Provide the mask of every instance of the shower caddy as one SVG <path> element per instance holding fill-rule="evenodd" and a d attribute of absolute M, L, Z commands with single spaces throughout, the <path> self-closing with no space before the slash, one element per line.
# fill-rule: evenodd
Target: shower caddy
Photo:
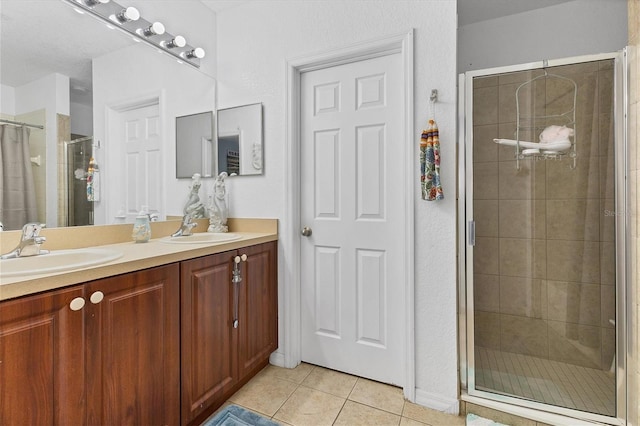
<path fill-rule="evenodd" d="M 516 169 L 520 171 L 520 161 L 526 158 L 534 158 L 538 160 L 552 159 L 557 160 L 567 156 L 572 159 L 571 169 L 575 169 L 577 154 L 575 141 L 577 136 L 575 126 L 576 120 L 577 84 L 570 78 L 555 74 L 551 74 L 544 70 L 544 74 L 535 77 L 521 84 L 516 90 L 516 109 L 517 119 L 515 135 L 515 140 L 507 139 L 493 139 L 496 143 L 515 147 Z M 572 90 L 572 101 L 571 108 L 555 114 L 546 114 L 547 104 L 545 104 L 545 115 L 536 115 L 535 110 L 529 115 L 522 112 L 523 97 L 528 92 L 521 90 L 540 80 L 549 81 L 553 79 L 568 83 L 564 85 Z M 560 142 L 542 143 L 521 140 L 521 133 L 526 133 L 538 135 L 551 125 L 560 126 L 565 126 L 573 130 L 572 140 L 567 139 Z M 535 89 L 531 86 L 530 95 L 534 97 Z"/>

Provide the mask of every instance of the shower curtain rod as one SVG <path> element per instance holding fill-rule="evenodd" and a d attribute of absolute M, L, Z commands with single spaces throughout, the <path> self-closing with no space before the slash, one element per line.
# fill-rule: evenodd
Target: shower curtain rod
<path fill-rule="evenodd" d="M 14 121 L 5 119 L 0 119 L 0 122 L 14 125 L 31 127 L 40 129 L 44 129 L 44 126 L 42 125 L 31 124 L 27 123 Z"/>

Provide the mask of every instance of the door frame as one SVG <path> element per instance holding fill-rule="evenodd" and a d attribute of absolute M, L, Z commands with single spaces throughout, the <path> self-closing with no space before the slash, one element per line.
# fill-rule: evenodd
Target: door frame
<path fill-rule="evenodd" d="M 286 167 L 285 186 L 285 224 L 281 238 L 289 249 L 285 251 L 286 265 L 283 281 L 283 358 L 271 359 L 275 363 L 291 369 L 301 363 L 301 282 L 300 259 L 301 196 L 300 143 L 301 122 L 300 109 L 301 90 L 300 79 L 302 73 L 392 54 L 400 54 L 402 58 L 404 119 L 402 124 L 404 133 L 403 142 L 404 160 L 408 167 L 404 167 L 400 179 L 402 186 L 404 216 L 403 245 L 405 250 L 402 280 L 405 286 L 403 333 L 404 347 L 402 348 L 405 366 L 403 389 L 405 397 L 411 401 L 415 401 L 414 309 L 414 197 L 415 155 L 412 146 L 414 117 L 413 86 L 413 28 L 406 33 L 396 34 L 314 54 L 288 59 L 286 65 L 287 92 L 286 97 L 286 143 L 284 163 Z"/>
<path fill-rule="evenodd" d="M 629 245 L 626 237 L 630 215 L 616 215 L 616 325 L 616 417 L 611 417 L 587 412 L 475 389 L 474 316 L 473 246 L 469 243 L 471 236 L 469 223 L 473 218 L 473 121 L 473 78 L 543 68 L 611 59 L 615 60 L 614 79 L 614 117 L 621 117 L 614 124 L 615 140 L 614 144 L 616 212 L 628 212 L 629 187 L 626 178 L 629 168 L 628 125 L 628 73 L 627 48 L 617 52 L 586 55 L 469 71 L 458 75 L 458 191 L 459 195 L 458 210 L 458 313 L 459 373 L 461 400 L 545 423 L 563 425 L 600 423 L 616 425 L 625 425 L 629 394 L 627 390 L 627 331 L 631 330 L 630 301 L 632 283 L 627 280 L 628 272 Z"/>

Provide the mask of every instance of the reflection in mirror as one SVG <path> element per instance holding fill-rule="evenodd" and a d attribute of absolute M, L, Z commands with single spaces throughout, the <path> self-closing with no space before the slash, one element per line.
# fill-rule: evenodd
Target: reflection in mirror
<path fill-rule="evenodd" d="M 218 173 L 225 172 L 229 175 L 258 175 L 263 173 L 263 159 L 262 120 L 262 103 L 241 106 L 217 110 L 217 139 Z"/>
<path fill-rule="evenodd" d="M 139 209 L 141 204 L 156 204 L 161 217 L 173 213 L 173 200 L 163 195 L 183 190 L 182 181 L 174 179 L 174 117 L 215 109 L 215 81 L 207 72 L 213 70 L 211 61 L 203 60 L 200 71 L 166 54 L 159 54 L 146 43 L 136 43 L 122 32 L 109 29 L 100 21 L 78 13 L 65 2 L 48 0 L 1 0 L 2 24 L 0 28 L 0 118 L 43 126 L 31 128 L 28 156 L 40 160 L 32 165 L 37 209 L 37 220 L 51 227 L 92 223 L 101 224 L 115 223 L 123 207 L 125 220 L 129 210 Z M 213 40 L 215 14 L 198 0 L 157 2 L 130 0 L 131 5 L 138 6 L 143 14 L 161 17 L 169 30 L 182 31 L 188 41 L 204 45 L 207 51 L 215 51 L 207 40 Z M 155 157 L 149 163 L 157 172 L 153 179 L 123 178 L 127 171 L 142 171 L 130 163 L 131 153 L 125 151 L 126 126 L 119 122 L 127 112 L 147 106 L 152 101 L 157 104 L 160 112 L 151 122 L 155 127 L 149 129 L 145 151 Z M 87 159 L 92 156 L 100 167 L 102 175 L 101 199 L 82 211 L 76 210 L 86 196 Z M 0 221 L 7 222 L 4 210 L 0 214 Z M 79 142 L 83 137 L 91 138 L 92 142 Z M 17 218 L 19 229 L 25 219 Z M 149 192 L 148 181 L 156 185 Z M 16 191 L 2 183 L 6 190 Z M 176 202 L 175 210 L 182 209 Z"/>
<path fill-rule="evenodd" d="M 211 111 L 176 118 L 176 178 L 191 178 L 195 173 L 199 173 L 203 177 L 211 177 L 216 173 L 214 160 L 213 131 L 213 112 Z"/>
<path fill-rule="evenodd" d="M 31 220 L 46 223 L 48 227 L 63 226 L 68 223 L 68 211 L 71 192 L 65 192 L 66 177 L 59 166 L 65 164 L 64 143 L 81 136 L 93 135 L 92 108 L 92 58 L 130 45 L 131 41 L 118 34 L 100 27 L 95 20 L 82 16 L 60 1 L 36 0 L 32 1 L 2 0 L 2 24 L 0 28 L 0 68 L 1 97 L 0 114 L 2 118 L 34 125 L 28 143 L 29 156 L 40 161 L 32 163 L 33 187 L 23 191 L 36 194 L 37 218 Z M 19 222 L 10 229 L 20 229 L 24 220 L 23 216 L 7 217 L 15 207 L 11 203 L 3 205 L 0 220 L 8 223 Z M 8 192 L 20 191 L 13 183 L 1 182 L 1 186 Z M 89 152 L 91 148 L 84 147 L 83 153 Z M 78 224 L 89 222 L 89 217 Z M 69 190 L 73 191 L 74 185 L 70 185 Z M 101 32 L 104 36 L 96 37 Z"/>
<path fill-rule="evenodd" d="M 93 225 L 94 215 L 94 203 L 90 201 L 87 193 L 89 173 L 91 168 L 95 169 L 96 165 L 93 161 L 93 138 L 90 136 L 75 138 L 73 140 L 64 142 L 64 157 L 65 159 L 64 168 L 66 195 L 66 199 L 59 201 L 65 204 L 66 208 L 66 222 L 60 225 L 72 226 Z"/>

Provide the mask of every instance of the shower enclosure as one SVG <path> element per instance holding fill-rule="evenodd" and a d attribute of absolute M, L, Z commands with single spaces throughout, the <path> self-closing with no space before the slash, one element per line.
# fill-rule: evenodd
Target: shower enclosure
<path fill-rule="evenodd" d="M 460 77 L 461 130 L 460 184 L 461 380 L 470 401 L 489 400 L 585 420 L 623 425 L 625 414 L 624 266 L 626 216 L 624 175 L 625 165 L 623 78 L 625 67 L 624 52 L 468 72 Z"/>
<path fill-rule="evenodd" d="M 93 225 L 94 221 L 94 209 L 93 202 L 87 200 L 87 178 L 90 160 L 93 153 L 93 137 L 89 136 L 75 139 L 69 142 L 65 142 L 65 190 L 66 198 L 64 201 L 66 208 L 66 217 L 67 221 L 66 226 L 74 226 Z"/>

